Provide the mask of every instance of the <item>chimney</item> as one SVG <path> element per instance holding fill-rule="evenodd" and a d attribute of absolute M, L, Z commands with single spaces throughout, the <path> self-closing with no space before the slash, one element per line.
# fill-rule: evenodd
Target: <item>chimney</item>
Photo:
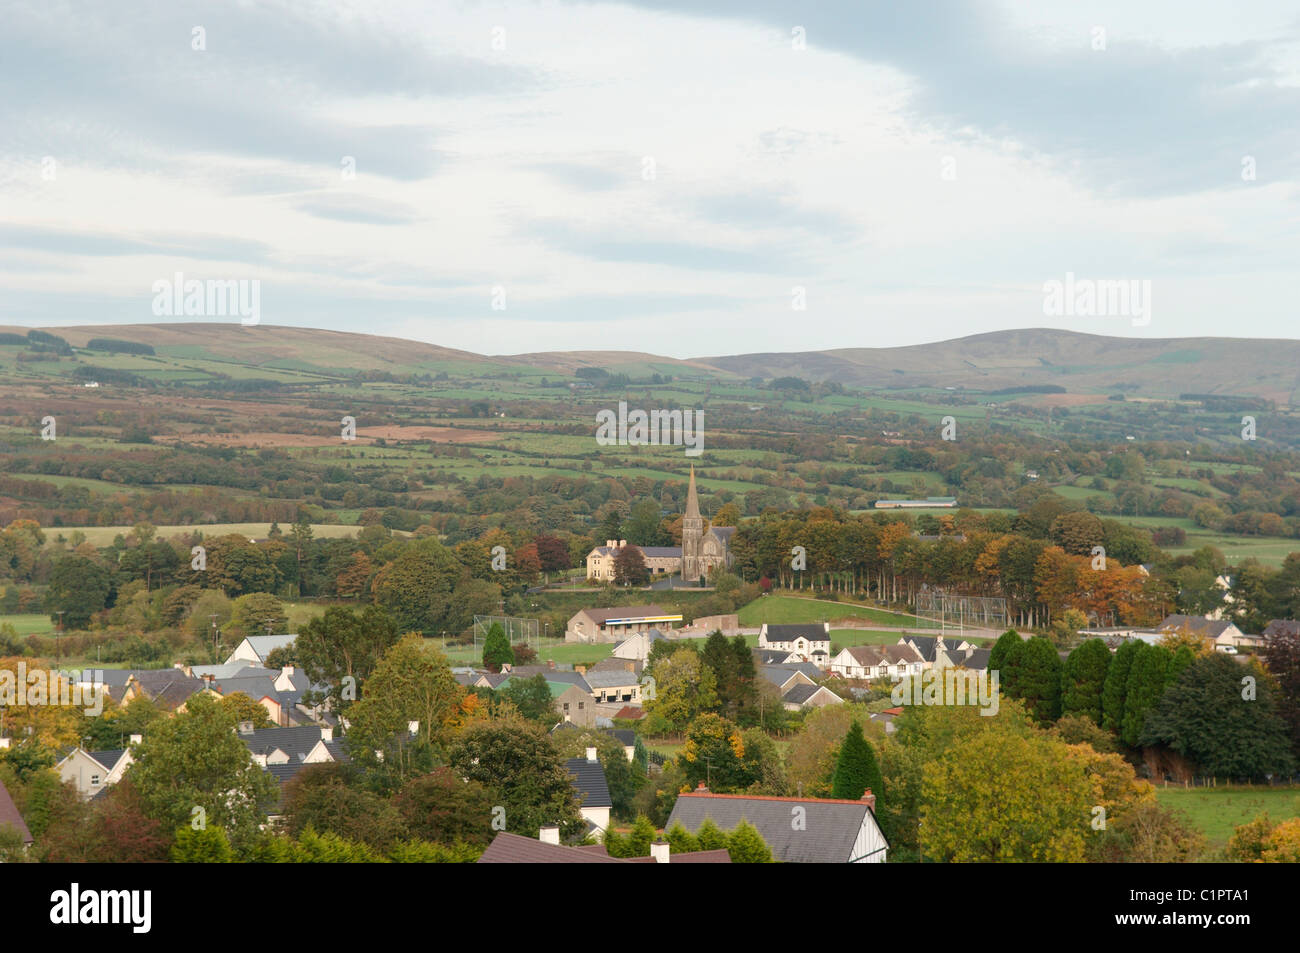
<path fill-rule="evenodd" d="M 539 841 L 543 843 L 556 845 L 560 845 L 559 826 L 542 826 L 539 831 Z"/>
<path fill-rule="evenodd" d="M 623 548 L 627 546 L 627 541 L 625 540 L 619 540 L 618 542 L 619 548 Z"/>
<path fill-rule="evenodd" d="M 295 667 L 292 665 L 285 665 L 282 669 L 282 674 L 288 676 L 292 676 L 295 672 Z"/>
<path fill-rule="evenodd" d="M 617 540 L 607 539 L 605 544 L 607 548 L 611 548 L 611 549 L 616 547 Z"/>
<path fill-rule="evenodd" d="M 598 762 L 597 748 L 593 746 L 588 746 L 586 749 L 586 760 L 589 762 Z"/>
<path fill-rule="evenodd" d="M 254 730 L 252 721 L 241 721 L 238 726 L 238 732 L 242 735 L 251 735 Z"/>
<path fill-rule="evenodd" d="M 700 781 L 694 793 L 703 794 L 710 793 L 708 789 L 703 781 Z"/>
<path fill-rule="evenodd" d="M 651 855 L 657 863 L 661 863 L 666 864 L 670 862 L 670 844 L 661 838 L 651 844 Z"/>
<path fill-rule="evenodd" d="M 864 793 L 861 799 L 868 807 L 870 811 L 874 814 L 876 805 L 876 798 L 869 787 L 867 788 Z"/>
<path fill-rule="evenodd" d="M 129 736 L 129 744 L 134 745 L 142 743 L 143 738 L 142 734 L 134 733 Z"/>
<path fill-rule="evenodd" d="M 551 659 L 552 660 L 548 660 L 548 669 L 553 670 L 556 668 L 555 660 Z"/>
<path fill-rule="evenodd" d="M 333 741 L 333 726 L 321 727 L 321 736 L 322 740 L 328 742 Z"/>
<path fill-rule="evenodd" d="M 215 679 L 215 674 L 209 673 L 202 676 L 202 678 L 205 684 L 205 687 L 211 687 Z"/>

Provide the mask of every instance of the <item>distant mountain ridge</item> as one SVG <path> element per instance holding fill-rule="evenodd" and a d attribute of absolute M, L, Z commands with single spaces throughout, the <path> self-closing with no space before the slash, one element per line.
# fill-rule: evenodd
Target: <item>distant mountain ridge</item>
<path fill-rule="evenodd" d="M 152 344 L 160 353 L 256 366 L 393 371 L 399 373 L 482 366 L 484 372 L 533 367 L 569 376 L 580 367 L 598 367 L 639 377 L 652 372 L 677 375 L 770 378 L 792 376 L 868 389 L 953 388 L 987 391 L 1054 385 L 1076 394 L 1123 393 L 1130 397 L 1173 398 L 1185 393 L 1265 398 L 1286 407 L 1295 403 L 1300 380 L 1300 341 L 1283 339 L 1199 338 L 1124 338 L 1040 328 L 990 332 L 947 341 L 888 348 L 842 348 L 800 352 L 751 353 L 682 359 L 630 351 L 604 350 L 541 352 L 511 355 L 486 355 L 404 339 L 309 328 L 261 325 L 247 328 L 232 323 L 168 323 L 43 328 L 82 348 L 94 336 Z M 0 330 L 25 335 L 27 327 L 7 327 Z"/>

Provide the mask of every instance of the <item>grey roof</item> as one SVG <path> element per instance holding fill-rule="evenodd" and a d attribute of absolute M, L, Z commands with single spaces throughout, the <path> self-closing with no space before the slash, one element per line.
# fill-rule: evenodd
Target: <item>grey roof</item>
<path fill-rule="evenodd" d="M 325 746 L 336 762 L 342 763 L 346 763 L 350 761 L 350 757 L 347 752 L 344 744 L 339 740 L 330 740 L 325 742 Z"/>
<path fill-rule="evenodd" d="M 792 653 L 786 650 L 762 649 L 753 649 L 758 664 L 763 665 L 776 664 L 783 663 Z"/>
<path fill-rule="evenodd" d="M 639 684 L 640 679 L 636 672 L 624 669 L 607 669 L 603 670 L 590 670 L 585 674 L 585 679 L 589 687 L 594 689 L 603 688 L 620 687 Z"/>
<path fill-rule="evenodd" d="M 628 548 L 635 548 L 641 551 L 644 556 L 658 558 L 680 558 L 682 554 L 682 547 L 638 546 L 630 543 Z M 616 554 L 620 549 L 604 546 L 595 547 L 595 551 L 602 556 Z"/>
<path fill-rule="evenodd" d="M 1161 631 L 1173 631 L 1184 627 L 1194 634 L 1203 635 L 1217 639 L 1228 627 L 1233 625 L 1232 620 L 1211 620 L 1201 616 L 1193 616 L 1174 614 L 1166 617 L 1156 628 Z"/>
<path fill-rule="evenodd" d="M 790 688 L 784 695 L 782 701 L 793 704 L 805 704 L 820 688 L 820 686 L 814 685 L 799 684 Z"/>
<path fill-rule="evenodd" d="M 197 665 L 191 666 L 191 673 L 195 676 L 201 678 L 209 674 L 218 680 L 231 678 L 242 673 L 279 675 L 279 670 L 269 669 L 251 665 L 247 660 L 242 659 L 233 663 L 216 665 Z"/>
<path fill-rule="evenodd" d="M 630 729 L 606 729 L 604 733 L 612 736 L 626 747 L 634 746 L 636 742 L 636 732 Z"/>
<path fill-rule="evenodd" d="M 302 761 L 322 739 L 322 730 L 317 726 L 302 726 L 300 727 L 259 729 L 247 734 L 238 735 L 253 754 L 266 754 L 276 749 L 282 750 L 289 756 L 291 761 Z"/>
<path fill-rule="evenodd" d="M 913 646 L 921 656 L 923 661 L 932 662 L 936 661 L 937 637 L 927 636 L 905 636 L 905 641 Z"/>
<path fill-rule="evenodd" d="M 989 658 L 991 650 L 982 648 L 973 650 L 965 659 L 960 660 L 960 664 L 964 667 L 971 670 L 982 670 L 987 668 Z"/>
<path fill-rule="evenodd" d="M 578 611 L 585 614 L 594 621 L 602 624 L 609 619 L 652 617 L 677 613 L 667 613 L 660 607 L 654 604 L 626 606 L 599 608 L 585 608 Z"/>
<path fill-rule="evenodd" d="M 140 688 L 147 697 L 165 707 L 174 709 L 205 687 L 204 680 L 192 676 L 188 676 L 181 670 L 173 668 L 154 670 L 144 670 L 133 673 Z"/>
<path fill-rule="evenodd" d="M 729 831 L 744 819 L 757 828 L 778 862 L 801 863 L 844 863 L 852 860 L 852 850 L 863 823 L 875 823 L 865 802 L 798 798 L 754 797 L 691 792 L 679 795 L 665 828 L 679 822 L 689 831 L 695 832 L 708 817 L 720 828 Z M 804 806 L 806 824 L 797 831 L 792 823 L 792 808 Z"/>
<path fill-rule="evenodd" d="M 116 766 L 128 749 L 113 749 L 104 751 L 92 752 L 86 752 L 90 757 L 110 771 Z"/>
<path fill-rule="evenodd" d="M 565 760 L 565 768 L 571 776 L 573 785 L 578 792 L 585 796 L 582 802 L 582 807 L 612 807 L 612 801 L 602 765 L 597 761 L 589 761 L 585 758 L 573 758 Z"/>
<path fill-rule="evenodd" d="M 819 623 L 810 623 L 806 624 L 767 624 L 766 629 L 766 636 L 769 641 L 792 641 L 800 637 L 813 641 L 828 641 L 830 637 L 824 625 Z"/>
<path fill-rule="evenodd" d="M 729 543 L 731 538 L 736 531 L 736 527 L 711 527 L 710 532 L 721 539 L 725 543 Z"/>
<path fill-rule="evenodd" d="M 779 686 L 785 683 L 796 672 L 800 672 L 815 681 L 826 676 L 825 673 L 813 663 L 809 662 L 769 665 L 758 665 L 758 674 L 774 684 Z"/>
<path fill-rule="evenodd" d="M 287 634 L 248 636 L 245 640 L 257 655 L 264 660 L 270 653 L 276 649 L 293 645 L 297 637 L 297 633 Z"/>
<path fill-rule="evenodd" d="M 1300 621 L 1284 619 L 1274 619 L 1269 622 L 1262 634 L 1266 637 L 1270 637 L 1280 635 L 1300 635 Z"/>
<path fill-rule="evenodd" d="M 546 666 L 530 666 L 514 666 L 507 678 L 527 679 L 539 674 L 548 682 L 554 682 L 567 683 L 575 685 L 584 691 L 590 692 L 590 686 L 585 677 L 580 673 L 550 668 Z"/>
<path fill-rule="evenodd" d="M 0 828 L 7 825 L 14 827 L 22 837 L 23 843 L 28 844 L 33 843 L 33 838 L 25 822 L 4 785 L 0 780 Z"/>

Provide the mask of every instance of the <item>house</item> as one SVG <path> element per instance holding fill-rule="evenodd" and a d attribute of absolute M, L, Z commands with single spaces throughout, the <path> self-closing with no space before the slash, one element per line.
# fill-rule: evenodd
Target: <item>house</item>
<path fill-rule="evenodd" d="M 150 670 L 138 670 L 131 673 L 122 694 L 121 703 L 128 704 L 137 697 L 146 697 L 162 710 L 175 713 L 184 711 L 186 701 L 196 693 L 211 689 L 207 682 L 174 668 Z"/>
<path fill-rule="evenodd" d="M 757 829 L 779 863 L 885 863 L 889 845 L 874 816 L 874 796 L 869 792 L 860 800 L 755 796 L 711 793 L 701 785 L 700 789 L 679 795 L 666 826 L 678 823 L 694 834 L 707 818 L 722 830 L 731 830 L 744 819 Z"/>
<path fill-rule="evenodd" d="M 782 701 L 784 709 L 792 712 L 814 708 L 821 708 L 827 705 L 843 703 L 843 699 L 827 688 L 823 686 L 796 684 L 783 694 Z"/>
<path fill-rule="evenodd" d="M 951 642 L 944 636 L 931 636 L 905 635 L 899 639 L 899 644 L 911 646 L 921 657 L 924 663 L 924 668 L 945 667 L 954 664 L 952 653 L 963 655 L 969 650 L 973 650 L 976 646 L 959 638 Z"/>
<path fill-rule="evenodd" d="M 628 729 L 605 729 L 604 733 L 614 737 L 623 747 L 626 758 L 631 763 L 635 757 L 635 749 L 637 740 L 635 731 Z"/>
<path fill-rule="evenodd" d="M 593 548 L 586 558 L 588 580 L 611 581 L 615 578 L 615 563 L 619 552 L 628 545 L 627 540 L 607 540 L 605 545 Z M 669 575 L 680 571 L 682 562 L 682 547 L 635 546 L 631 547 L 639 550 L 652 578 Z"/>
<path fill-rule="evenodd" d="M 887 735 L 895 733 L 897 729 L 894 723 L 895 719 L 903 714 L 903 707 L 895 707 L 893 708 L 885 709 L 878 713 L 871 714 L 868 720 L 883 724 Z"/>
<path fill-rule="evenodd" d="M 643 664 L 647 662 L 651 650 L 655 642 L 666 641 L 666 637 L 656 628 L 651 628 L 643 632 L 639 632 L 616 645 L 611 653 L 610 658 L 633 660 Z"/>
<path fill-rule="evenodd" d="M 587 671 L 584 676 L 590 688 L 593 700 L 599 703 L 641 703 L 641 691 L 640 676 L 634 671 L 623 669 L 598 669 L 594 668 Z"/>
<path fill-rule="evenodd" d="M 266 659 L 275 649 L 291 647 L 295 642 L 298 634 L 293 634 L 248 636 L 240 643 L 226 660 L 227 665 L 241 660 L 250 665 L 266 667 Z"/>
<path fill-rule="evenodd" d="M 1300 637 L 1300 621 L 1281 619 L 1275 619 L 1270 621 L 1263 631 L 1261 638 L 1265 640 L 1274 637 L 1289 637 L 1293 638 Z"/>
<path fill-rule="evenodd" d="M 55 766 L 63 783 L 71 783 L 83 799 L 88 800 L 119 781 L 133 761 L 129 748 L 95 752 L 88 752 L 77 746 L 64 756 Z M 141 735 L 131 735 L 131 744 L 138 744 L 141 740 Z"/>
<path fill-rule="evenodd" d="M 797 654 L 793 652 L 771 649 L 753 649 L 753 653 L 756 665 L 793 664 L 802 661 Z"/>
<path fill-rule="evenodd" d="M 900 678 L 906 675 L 919 674 L 925 667 L 924 660 L 918 651 L 907 643 L 886 646 L 864 645 L 846 647 L 830 661 L 830 671 L 844 678 L 873 680 L 880 678 Z"/>
<path fill-rule="evenodd" d="M 732 863 L 726 849 L 673 854 L 666 842 L 659 840 L 651 845 L 651 855 L 647 857 L 617 858 L 610 856 L 603 845 L 564 846 L 559 843 L 559 829 L 555 827 L 542 827 L 537 840 L 503 831 L 498 833 L 476 863 Z"/>
<path fill-rule="evenodd" d="M 13 828 L 19 835 L 24 846 L 32 844 L 34 839 L 5 786 L 0 780 L 0 830 L 9 827 Z"/>
<path fill-rule="evenodd" d="M 1254 646 L 1261 644 L 1261 637 L 1243 633 L 1235 624 L 1227 620 L 1216 620 L 1205 617 L 1174 614 L 1166 617 L 1156 628 L 1156 632 L 1171 633 L 1183 630 L 1213 641 L 1216 648 Z"/>
<path fill-rule="evenodd" d="M 592 692 L 584 678 L 575 672 L 541 672 L 551 693 L 556 714 L 564 721 L 570 721 L 581 727 L 594 727 L 596 719 L 596 712 Z M 517 675 L 512 673 L 496 687 L 503 689 L 514 679 L 534 677 L 530 675 Z M 567 680 L 552 676 L 568 676 Z"/>
<path fill-rule="evenodd" d="M 809 624 L 763 624 L 760 629 L 758 647 L 764 650 L 774 650 L 791 652 L 799 656 L 801 660 L 825 665 L 829 662 L 831 645 L 829 622 Z"/>
<path fill-rule="evenodd" d="M 757 674 L 774 685 L 782 696 L 796 684 L 815 685 L 817 680 L 823 677 L 822 671 L 811 663 L 803 663 L 780 665 L 766 665 L 757 667 Z"/>
<path fill-rule="evenodd" d="M 585 757 L 566 759 L 565 767 L 581 800 L 580 812 L 588 824 L 588 832 L 602 834 L 609 826 L 612 801 L 604 771 L 598 757 L 598 749 L 594 746 L 586 748 Z"/>
<path fill-rule="evenodd" d="M 263 768 L 277 765 L 323 763 L 347 759 L 341 746 L 333 746 L 333 728 L 315 726 L 285 727 L 253 729 L 251 722 L 241 722 L 238 729 L 240 740 L 244 742 L 255 762 Z"/>
<path fill-rule="evenodd" d="M 656 604 L 606 608 L 587 608 L 575 613 L 568 622 L 565 635 L 566 642 L 604 643 L 611 642 L 622 642 L 633 635 L 666 625 L 670 630 L 673 623 L 679 623 L 683 620 L 681 614 L 668 614 Z"/>

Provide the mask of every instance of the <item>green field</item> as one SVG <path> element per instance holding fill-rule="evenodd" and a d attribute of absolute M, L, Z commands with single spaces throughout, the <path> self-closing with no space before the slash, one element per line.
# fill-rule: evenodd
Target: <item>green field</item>
<path fill-rule="evenodd" d="M 846 603 L 784 595 L 768 595 L 755 600 L 740 609 L 738 614 L 740 626 L 750 627 L 764 624 L 789 624 L 822 622 L 844 618 L 852 618 L 883 626 L 896 627 L 929 628 L 929 624 L 915 616 Z"/>
<path fill-rule="evenodd" d="M 1236 826 L 1246 823 L 1265 811 L 1274 822 L 1300 816 L 1300 787 L 1255 787 L 1223 786 L 1212 788 L 1184 788 L 1171 786 L 1157 788 L 1157 797 L 1162 806 L 1185 811 L 1192 823 L 1204 833 L 1211 849 L 1224 847 Z"/>
<path fill-rule="evenodd" d="M 32 635 L 46 635 L 54 633 L 55 627 L 47 614 L 41 613 L 24 613 L 26 614 L 0 615 L 0 625 L 11 625 L 18 635 L 24 637 Z"/>
<path fill-rule="evenodd" d="M 267 538 L 271 523 L 218 523 L 208 524 L 157 526 L 156 539 L 167 539 L 173 536 L 199 532 L 207 539 L 229 534 L 237 534 L 258 538 Z M 97 547 L 111 546 L 116 536 L 130 533 L 133 526 L 113 526 L 70 527 L 64 526 L 46 528 L 46 546 L 51 545 L 61 534 L 67 541 L 75 531 L 82 533 L 91 544 Z M 313 536 L 319 538 L 339 538 L 355 536 L 361 527 L 338 524 L 312 524 Z M 286 534 L 291 527 L 285 523 L 281 523 L 281 528 Z M 407 535 L 397 530 L 394 535 Z"/>

